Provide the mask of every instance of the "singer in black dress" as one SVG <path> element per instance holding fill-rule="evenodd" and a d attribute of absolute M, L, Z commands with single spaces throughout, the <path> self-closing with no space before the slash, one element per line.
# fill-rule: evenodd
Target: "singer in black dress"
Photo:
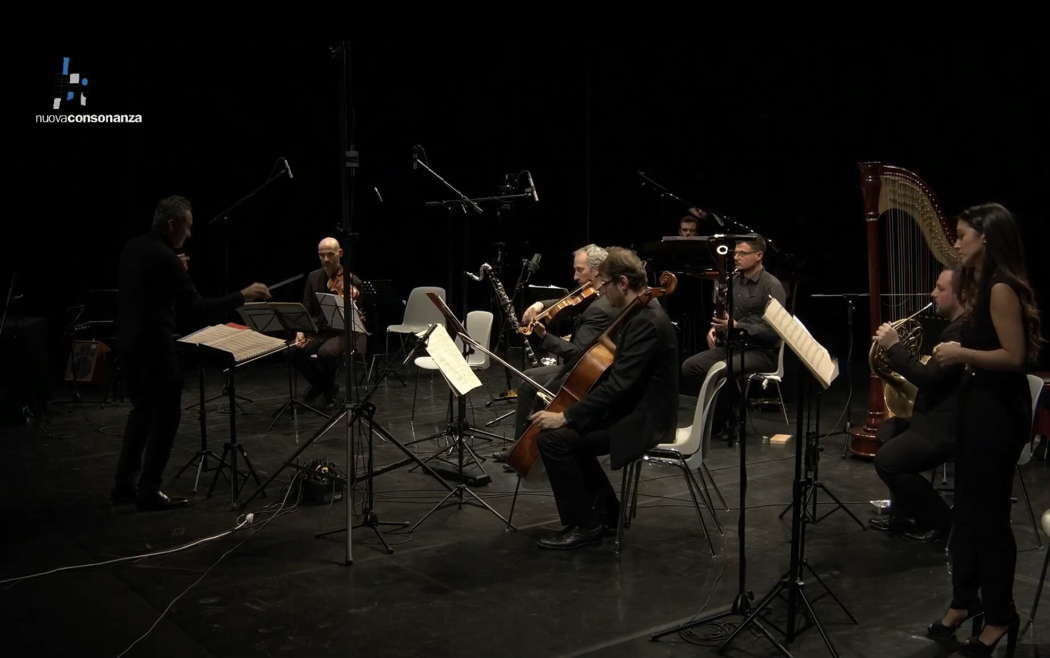
<path fill-rule="evenodd" d="M 933 356 L 942 366 L 962 364 L 965 368 L 958 404 L 960 416 L 953 525 L 951 544 L 953 596 L 950 610 L 941 621 L 930 626 L 929 634 L 936 638 L 950 637 L 960 624 L 983 607 L 986 626 L 960 650 L 963 656 L 989 656 L 1002 636 L 1008 635 L 1008 655 L 1012 655 L 1019 624 L 1012 592 L 1016 559 L 1016 545 L 1010 524 L 1012 481 L 1021 448 L 1030 435 L 1031 403 L 1024 368 L 1037 358 L 1040 345 L 1039 317 L 1025 271 L 1022 242 L 1012 214 L 1000 204 L 985 204 L 969 208 L 958 215 L 956 248 L 962 259 L 961 297 L 970 310 L 970 320 L 963 329 L 961 341 L 937 344 Z"/>

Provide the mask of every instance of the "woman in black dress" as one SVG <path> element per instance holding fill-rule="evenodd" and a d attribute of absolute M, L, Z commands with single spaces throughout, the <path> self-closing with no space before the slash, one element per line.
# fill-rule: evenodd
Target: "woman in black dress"
<path fill-rule="evenodd" d="M 933 357 L 942 365 L 964 364 L 966 373 L 959 394 L 959 434 L 952 536 L 950 545 L 952 560 L 953 600 L 943 619 L 929 626 L 930 636 L 947 640 L 962 622 L 984 610 L 984 629 L 961 648 L 961 656 L 989 656 L 1003 634 L 1008 636 L 1008 655 L 1012 655 L 1019 625 L 1012 594 L 1016 556 L 1016 546 L 1010 524 L 1011 495 L 1015 468 L 1021 448 L 1030 434 L 1030 397 L 1024 370 L 1037 357 L 1041 341 L 1038 314 L 1024 264 L 1023 247 L 1015 219 L 1005 207 L 995 203 L 970 207 L 958 216 L 956 248 L 962 260 L 961 300 L 971 312 L 960 342 L 943 342 L 934 348 Z"/>

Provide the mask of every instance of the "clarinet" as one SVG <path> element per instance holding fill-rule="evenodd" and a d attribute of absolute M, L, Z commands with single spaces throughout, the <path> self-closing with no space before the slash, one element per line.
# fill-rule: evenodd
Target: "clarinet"
<path fill-rule="evenodd" d="M 513 334 L 517 335 L 520 325 L 514 311 L 513 306 L 500 280 L 492 274 L 492 267 L 487 263 L 483 263 L 480 269 L 482 277 L 486 275 L 491 283 L 498 302 L 503 310 Z M 539 361 L 527 337 L 523 337 L 523 345 L 527 360 L 532 368 L 539 365 Z"/>

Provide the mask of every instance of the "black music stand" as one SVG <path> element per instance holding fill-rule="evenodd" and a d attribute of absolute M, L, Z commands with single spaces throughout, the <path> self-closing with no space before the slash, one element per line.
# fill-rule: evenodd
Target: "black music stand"
<path fill-rule="evenodd" d="M 795 452 L 795 467 L 792 492 L 793 506 L 790 565 L 789 570 L 761 600 L 745 619 L 717 649 L 721 655 L 746 627 L 753 625 L 786 657 L 792 655 L 785 646 L 776 640 L 759 618 L 771 603 L 787 593 L 788 615 L 786 630 L 781 631 L 788 645 L 809 626 L 796 628 L 796 616 L 802 610 L 817 630 L 830 654 L 837 658 L 838 654 L 814 608 L 815 600 L 811 600 L 805 590 L 804 568 L 840 607 L 854 624 L 860 623 L 816 573 L 805 559 L 805 524 L 812 522 L 805 511 L 805 502 L 810 492 L 817 484 L 815 473 L 819 443 L 821 397 L 812 395 L 813 380 L 806 376 L 806 368 L 800 368 L 797 390 L 797 408 Z M 789 340 L 788 344 L 797 355 L 797 346 Z M 812 368 L 799 354 L 799 361 Z M 825 389 L 831 382 L 820 381 Z M 805 450 L 801 438 L 805 436 Z M 836 370 L 831 379 L 838 375 Z"/>
<path fill-rule="evenodd" d="M 203 361 L 198 354 L 199 394 L 198 416 L 201 439 L 201 447 L 178 471 L 171 481 L 177 481 L 188 468 L 196 464 L 195 475 L 192 493 L 196 494 L 199 487 L 199 481 L 202 474 L 219 470 L 223 467 L 229 467 L 218 454 L 208 448 L 207 437 L 207 415 L 205 394 L 206 381 Z M 214 460 L 215 466 L 209 468 L 208 459 Z"/>
<path fill-rule="evenodd" d="M 317 328 L 306 308 L 301 303 L 273 302 L 253 302 L 240 307 L 237 311 L 247 326 L 260 333 L 280 335 L 287 340 L 292 339 L 299 332 L 306 334 L 317 334 Z M 298 410 L 302 409 L 324 418 L 328 415 L 298 398 L 298 387 L 290 346 L 287 352 L 288 400 L 274 414 L 267 431 L 270 431 L 285 413 L 290 413 L 292 417 L 296 444 L 299 440 Z"/>
<path fill-rule="evenodd" d="M 467 478 L 464 473 L 464 453 L 469 453 L 477 467 L 483 472 L 483 478 L 474 478 L 474 483 L 487 484 L 491 479 L 485 471 L 477 455 L 464 441 L 468 437 L 503 440 L 502 437 L 471 426 L 467 423 L 466 398 L 467 391 L 463 391 L 456 395 L 456 418 L 447 426 L 446 430 L 429 438 L 447 437 L 457 453 L 456 470 L 453 474 L 458 483 L 451 491 L 420 518 L 408 531 L 413 531 L 437 511 L 447 506 L 454 505 L 461 509 L 464 504 L 471 504 L 485 509 L 504 522 L 507 528 L 514 529 L 510 522 L 465 484 Z M 449 334 L 464 337 L 463 355 L 471 349 L 467 343 L 469 335 L 464 327 L 440 297 L 433 293 L 428 293 L 428 297 L 443 314 L 450 329 Z M 455 388 L 442 370 L 442 374 L 451 393 Z M 442 450 L 423 461 L 424 464 L 435 458 L 446 449 Z M 464 497 L 469 494 L 470 500 Z"/>

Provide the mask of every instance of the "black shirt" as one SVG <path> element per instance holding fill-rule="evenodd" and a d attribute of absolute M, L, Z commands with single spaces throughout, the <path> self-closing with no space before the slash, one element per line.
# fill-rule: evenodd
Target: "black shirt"
<path fill-rule="evenodd" d="M 143 357 L 173 357 L 177 332 L 176 318 L 203 323 L 210 320 L 220 321 L 224 315 L 244 303 L 242 293 L 234 292 L 222 297 L 205 299 L 200 295 L 173 248 L 161 232 L 151 231 L 128 241 L 121 253 L 118 272 L 119 289 L 118 332 L 118 344 L 121 351 Z"/>
<path fill-rule="evenodd" d="M 786 304 L 786 294 L 780 281 L 763 268 L 759 273 L 748 276 L 742 274 L 736 277 L 733 283 L 734 315 L 734 323 L 736 328 L 744 330 L 747 334 L 750 347 L 770 352 L 774 357 L 780 344 L 780 337 L 765 321 L 762 317 L 770 295 L 782 305 Z"/>

